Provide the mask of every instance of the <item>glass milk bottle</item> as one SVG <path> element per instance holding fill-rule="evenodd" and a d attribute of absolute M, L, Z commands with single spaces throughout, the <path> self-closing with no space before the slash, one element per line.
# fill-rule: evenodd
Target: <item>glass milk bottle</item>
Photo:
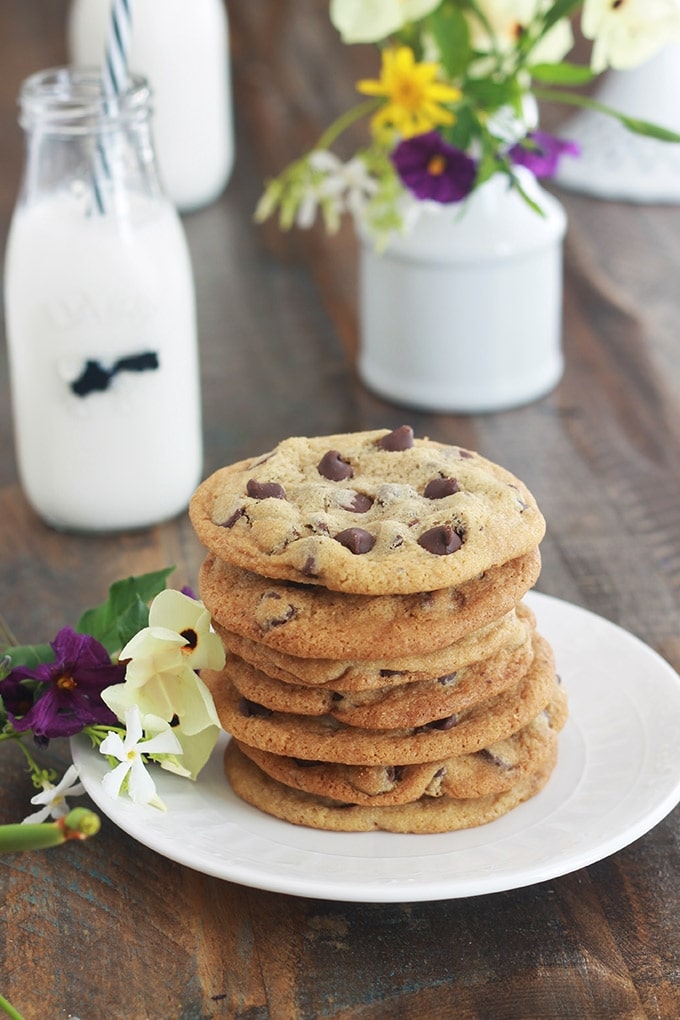
<path fill-rule="evenodd" d="M 97 73 L 60 68 L 35 74 L 24 82 L 20 96 L 20 122 L 27 138 L 25 172 L 8 239 L 5 266 L 6 317 L 17 463 L 26 496 L 39 515 L 55 528 L 82 531 L 109 531 L 144 527 L 179 514 L 185 509 L 202 471 L 200 395 L 194 288 L 188 249 L 177 211 L 159 187 L 150 128 L 151 94 L 145 79 L 132 76 L 129 90 L 117 100 L 105 100 Z"/>
<path fill-rule="evenodd" d="M 228 21 L 224 0 L 133 0 L 129 67 L 149 80 L 154 96 L 154 137 L 161 179 L 167 194 L 181 211 L 190 211 L 209 204 L 221 194 L 231 174 L 234 152 Z M 72 0 L 69 11 L 67 38 L 70 62 L 78 66 L 102 66 L 111 12 L 111 0 Z"/>

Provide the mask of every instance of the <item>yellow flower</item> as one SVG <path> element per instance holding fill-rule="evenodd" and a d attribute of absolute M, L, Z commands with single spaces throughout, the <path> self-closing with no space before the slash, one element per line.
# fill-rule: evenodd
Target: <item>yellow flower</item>
<path fill-rule="evenodd" d="M 386 129 L 394 129 L 405 138 L 428 132 L 439 125 L 453 124 L 455 118 L 453 113 L 439 104 L 455 102 L 461 98 L 461 91 L 436 79 L 440 69 L 437 63 L 415 61 L 414 54 L 410 47 L 402 46 L 383 50 L 380 79 L 361 80 L 357 84 L 358 91 L 366 95 L 384 97 L 388 100 L 373 117 L 371 123 L 374 134 L 379 135 Z"/>

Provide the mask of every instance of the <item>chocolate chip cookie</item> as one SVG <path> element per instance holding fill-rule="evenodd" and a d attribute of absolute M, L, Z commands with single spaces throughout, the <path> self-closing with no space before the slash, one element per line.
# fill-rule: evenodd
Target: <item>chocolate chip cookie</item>
<path fill-rule="evenodd" d="M 552 649 L 537 633 L 534 637 L 534 657 L 530 669 L 516 685 L 461 712 L 441 718 L 434 717 L 422 725 L 391 730 L 372 730 L 346 725 L 333 716 L 306 716 L 272 710 L 242 697 L 230 677 L 228 666 L 221 672 L 203 671 L 202 675 L 212 694 L 223 729 L 249 746 L 300 759 L 362 765 L 422 763 L 477 751 L 509 736 L 529 723 L 553 698 L 557 683 Z"/>
<path fill-rule="evenodd" d="M 529 774 L 544 768 L 556 758 L 558 735 L 567 718 L 566 695 L 559 688 L 553 699 L 543 711 L 518 732 L 479 751 L 432 762 L 410 765 L 357 766 L 322 762 L 311 762 L 275 754 L 237 742 L 239 749 L 268 775 L 287 786 L 349 804 L 380 806 L 409 803 L 424 796 L 466 798 L 487 796 L 508 790 Z"/>
<path fill-rule="evenodd" d="M 234 791 L 241 799 L 267 813 L 290 823 L 323 830 L 350 832 L 384 831 L 398 833 L 434 834 L 454 831 L 486 824 L 502 816 L 539 792 L 550 777 L 555 762 L 549 762 L 542 768 L 519 779 L 509 790 L 479 798 L 423 797 L 403 805 L 373 806 L 358 806 L 304 792 L 285 785 L 270 777 L 242 753 L 235 741 L 231 741 L 227 747 L 224 758 L 225 773 Z"/>
<path fill-rule="evenodd" d="M 352 691 L 288 684 L 272 678 L 236 656 L 230 656 L 226 668 L 233 683 L 240 696 L 271 710 L 314 716 L 330 715 L 347 725 L 379 730 L 425 725 L 435 718 L 444 718 L 465 710 L 481 700 L 485 700 L 516 684 L 527 671 L 533 659 L 532 637 L 528 632 L 523 642 L 513 647 L 507 647 L 486 659 L 456 671 L 405 684 L 385 684 L 372 690 Z"/>
<path fill-rule="evenodd" d="M 296 437 L 285 440 L 270 452 L 218 470 L 201 484 L 191 501 L 190 517 L 200 541 L 221 560 L 266 577 L 318 585 L 332 590 L 360 595 L 411 594 L 462 585 L 494 567 L 530 553 L 542 539 L 546 524 L 530 491 L 512 473 L 472 451 L 414 436 L 409 426 L 392 431 L 382 430 L 317 437 Z"/>
<path fill-rule="evenodd" d="M 320 586 L 272 580 L 222 561 L 209 553 L 199 571 L 199 587 L 202 600 L 214 620 L 222 627 L 268 647 L 302 658 L 374 659 L 379 651 L 390 657 L 421 655 L 443 648 L 493 622 L 514 608 L 535 582 L 540 572 L 540 553 L 535 548 L 522 556 L 494 567 L 457 587 L 406 595 L 354 595 L 329 590 Z"/>
<path fill-rule="evenodd" d="M 525 641 L 529 630 L 535 626 L 535 617 L 527 605 L 520 603 L 517 607 L 490 624 L 471 633 L 443 649 L 437 649 L 420 656 L 404 656 L 399 658 L 357 659 L 333 659 L 303 658 L 287 654 L 232 632 L 213 621 L 214 626 L 222 641 L 226 651 L 244 660 L 271 677 L 288 684 L 356 691 L 366 690 L 424 680 L 449 674 L 509 647 L 515 647 Z"/>

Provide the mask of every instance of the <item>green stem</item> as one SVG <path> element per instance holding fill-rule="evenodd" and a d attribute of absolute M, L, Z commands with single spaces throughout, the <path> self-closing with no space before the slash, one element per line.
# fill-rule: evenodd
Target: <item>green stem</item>
<path fill-rule="evenodd" d="M 65 817 L 49 823 L 19 823 L 0 826 L 0 852 L 16 852 L 30 850 L 48 849 L 73 839 L 83 840 L 97 833 L 101 825 L 99 817 L 88 808 L 74 808 Z"/>
<path fill-rule="evenodd" d="M 35 759 L 22 740 L 25 733 L 13 731 L 0 734 L 0 742 L 11 739 L 15 740 L 26 758 L 31 772 L 35 776 L 43 772 Z"/>
<path fill-rule="evenodd" d="M 537 99 L 549 102 L 562 103 L 599 112 L 618 120 L 632 132 L 668 142 L 680 143 L 680 134 L 640 119 L 629 117 L 610 107 L 588 97 L 555 89 L 532 88 L 533 93 Z"/>
<path fill-rule="evenodd" d="M 339 136 L 352 124 L 378 109 L 382 102 L 381 98 L 373 98 L 361 103 L 345 112 L 332 123 L 320 137 L 315 148 L 321 150 L 329 149 Z"/>
<path fill-rule="evenodd" d="M 0 993 L 0 1009 L 12 1020 L 24 1020 L 24 1018 Z"/>

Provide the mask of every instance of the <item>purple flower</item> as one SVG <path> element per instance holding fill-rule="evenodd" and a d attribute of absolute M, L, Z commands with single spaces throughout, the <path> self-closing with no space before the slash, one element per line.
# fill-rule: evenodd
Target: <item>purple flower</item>
<path fill-rule="evenodd" d="M 538 178 L 552 177 L 556 174 L 560 160 L 563 155 L 580 156 L 580 146 L 573 141 L 563 140 L 539 130 L 528 134 L 525 139 L 513 146 L 509 151 L 509 157 L 514 164 L 526 167 Z"/>
<path fill-rule="evenodd" d="M 101 699 L 101 692 L 110 685 L 124 682 L 125 666 L 112 664 L 109 654 L 97 640 L 66 627 L 59 631 L 51 645 L 55 655 L 55 661 L 38 665 L 33 671 L 18 665 L 0 684 L 0 693 L 13 726 L 19 732 L 32 730 L 37 741 L 44 743 L 48 738 L 71 736 L 90 724 L 116 725 L 117 719 Z M 34 702 L 30 687 L 36 687 L 38 695 Z M 24 685 L 23 680 L 35 681 L 30 685 Z"/>
<path fill-rule="evenodd" d="M 392 154 L 392 160 L 402 182 L 418 199 L 429 199 L 444 204 L 454 203 L 462 200 L 472 191 L 477 173 L 477 163 L 461 150 L 447 143 L 438 132 L 433 131 L 406 139 L 400 142 Z"/>

